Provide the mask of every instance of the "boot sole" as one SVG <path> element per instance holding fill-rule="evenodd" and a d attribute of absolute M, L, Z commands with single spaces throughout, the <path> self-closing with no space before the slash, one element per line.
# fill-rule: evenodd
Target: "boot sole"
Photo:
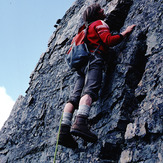
<path fill-rule="evenodd" d="M 65 138 L 67 137 L 63 138 L 62 139 L 61 134 L 59 138 L 58 144 L 66 147 L 69 148 L 75 149 L 78 148 L 78 144 L 76 143 L 74 143 L 70 141 L 67 139 Z"/>
<path fill-rule="evenodd" d="M 69 143 L 64 142 L 59 140 L 58 144 L 64 146 L 68 148 L 74 149 L 78 148 L 78 145 L 73 145 Z"/>
<path fill-rule="evenodd" d="M 84 133 L 78 130 L 71 129 L 70 133 L 75 136 L 78 136 L 85 140 L 85 141 L 94 143 L 95 142 L 97 141 L 97 138 L 91 137 L 91 136 Z"/>
<path fill-rule="evenodd" d="M 75 149 L 79 147 L 77 146 L 73 146 L 70 144 L 64 143 L 59 141 L 58 144 L 68 148 Z"/>

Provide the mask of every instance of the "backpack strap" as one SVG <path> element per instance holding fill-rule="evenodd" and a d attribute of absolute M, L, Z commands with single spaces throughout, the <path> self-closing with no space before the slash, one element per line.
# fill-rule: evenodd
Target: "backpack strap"
<path fill-rule="evenodd" d="M 86 47 L 88 43 L 89 42 L 87 38 L 88 31 L 89 27 L 93 22 L 92 22 L 88 24 L 85 24 L 86 28 L 85 36 L 84 41 L 86 43 Z M 95 54 L 99 49 L 102 44 L 102 41 L 100 39 L 99 44 L 92 54 L 95 55 Z M 88 48 L 87 47 L 87 49 L 88 49 Z"/>
<path fill-rule="evenodd" d="M 85 25 L 86 27 L 85 31 L 86 29 L 84 41 L 87 45 L 88 41 L 87 36 L 90 23 L 88 26 L 88 24 Z"/>

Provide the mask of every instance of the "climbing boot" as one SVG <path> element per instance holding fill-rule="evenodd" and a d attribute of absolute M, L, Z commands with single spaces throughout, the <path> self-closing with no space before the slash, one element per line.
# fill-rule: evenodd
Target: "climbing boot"
<path fill-rule="evenodd" d="M 97 141 L 97 139 L 98 139 L 96 135 L 89 130 L 88 125 L 88 120 L 87 116 L 82 115 L 78 115 L 77 117 L 76 115 L 76 119 L 75 122 L 71 128 L 71 131 L 70 131 L 72 135 L 81 137 L 82 138 L 86 141 L 88 142 L 92 142 L 92 143 Z"/>
<path fill-rule="evenodd" d="M 59 138 L 58 144 L 61 145 L 62 145 L 68 148 L 72 148 L 73 149 L 78 148 L 78 144 L 74 139 L 70 133 L 70 126 L 69 126 L 65 124 L 61 124 L 61 128 Z"/>

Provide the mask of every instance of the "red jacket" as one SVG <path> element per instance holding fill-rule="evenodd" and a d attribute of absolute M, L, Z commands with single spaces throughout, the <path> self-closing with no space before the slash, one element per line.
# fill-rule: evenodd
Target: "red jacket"
<path fill-rule="evenodd" d="M 92 51 L 97 48 L 100 43 L 101 40 L 103 42 L 101 46 L 98 48 L 103 52 L 105 52 L 106 47 L 112 47 L 116 45 L 122 41 L 123 37 L 122 35 L 118 34 L 119 35 L 114 35 L 112 36 L 110 32 L 109 27 L 105 22 L 101 20 L 98 20 L 96 21 L 91 24 L 90 24 L 87 35 L 87 38 L 89 42 L 88 43 L 88 47 L 90 51 Z M 82 29 L 81 27 L 80 32 Z"/>

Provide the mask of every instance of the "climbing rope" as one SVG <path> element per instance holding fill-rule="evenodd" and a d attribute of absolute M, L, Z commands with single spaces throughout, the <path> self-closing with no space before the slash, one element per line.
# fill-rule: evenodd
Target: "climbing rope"
<path fill-rule="evenodd" d="M 58 146 L 58 143 L 60 134 L 61 124 L 63 117 L 63 112 L 60 120 L 58 135 L 57 138 L 56 146 L 55 150 L 53 163 L 57 162 L 56 161 L 56 158 Z M 67 74 L 71 73 L 71 70 L 68 69 L 66 72 L 62 73 L 61 81 L 60 90 L 60 98 L 62 98 L 62 92 L 63 84 L 63 80 L 66 76 Z"/>
<path fill-rule="evenodd" d="M 60 120 L 60 121 L 58 134 L 57 139 L 56 146 L 55 150 L 54 159 L 53 163 L 55 163 L 56 159 L 57 151 L 58 147 L 58 143 L 60 134 L 61 124 L 63 116 L 63 112 Z"/>

